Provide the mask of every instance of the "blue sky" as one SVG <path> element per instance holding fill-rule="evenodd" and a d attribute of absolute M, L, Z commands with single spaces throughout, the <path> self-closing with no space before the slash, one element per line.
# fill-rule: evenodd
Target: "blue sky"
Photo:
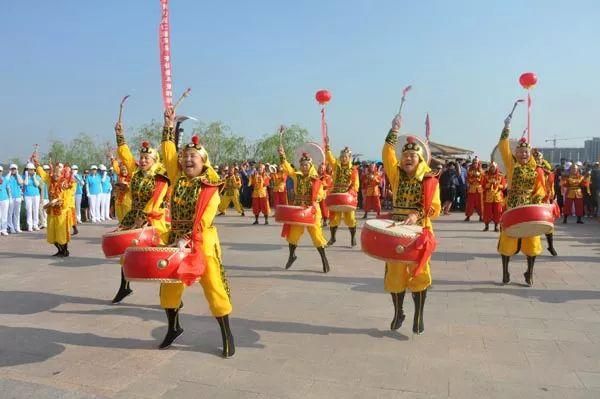
<path fill-rule="evenodd" d="M 471 148 L 486 159 L 499 135 L 503 120 L 514 100 L 525 93 L 516 82 L 521 72 L 535 71 L 540 79 L 533 93 L 534 102 L 532 128 L 534 145 L 556 134 L 560 137 L 598 136 L 600 79 L 600 1 L 369 1 L 363 0 L 229 1 L 171 0 L 172 52 L 176 93 L 192 86 L 192 95 L 180 109 L 205 121 L 222 120 L 235 132 L 254 139 L 272 131 L 280 124 L 300 123 L 319 138 L 319 110 L 313 95 L 319 87 L 331 90 L 334 97 L 328 108 L 329 131 L 333 148 L 348 146 L 376 159 L 405 84 L 413 84 L 404 113 L 404 131 L 423 135 L 425 112 L 430 112 L 433 141 Z M 110 140 L 120 97 L 131 94 L 125 113 L 125 127 L 134 127 L 162 115 L 157 40 L 159 0 L 48 1 L 40 0 L 2 1 L 0 82 L 1 86 L 0 162 L 14 156 L 27 157 L 34 142 L 46 147 L 49 137 L 71 138 L 81 131 Z M 525 107 L 515 115 L 514 126 L 520 133 L 525 126 Z M 558 142 L 564 145 L 582 145 L 582 140 Z"/>

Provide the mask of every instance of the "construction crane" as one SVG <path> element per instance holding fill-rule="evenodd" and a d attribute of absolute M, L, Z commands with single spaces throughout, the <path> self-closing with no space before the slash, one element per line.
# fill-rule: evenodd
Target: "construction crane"
<path fill-rule="evenodd" d="M 556 142 L 559 141 L 568 140 L 587 139 L 592 139 L 592 137 L 557 137 L 556 135 L 551 139 L 546 139 L 545 142 L 553 142 L 553 148 L 556 148 Z"/>

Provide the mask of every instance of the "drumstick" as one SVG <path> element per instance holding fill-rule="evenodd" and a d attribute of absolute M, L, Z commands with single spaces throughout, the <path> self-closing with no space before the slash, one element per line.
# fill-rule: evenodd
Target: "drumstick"
<path fill-rule="evenodd" d="M 511 118 L 512 118 L 514 112 L 518 104 L 525 101 L 524 99 L 517 99 L 514 103 L 513 107 L 511 111 L 508 116 Z"/>
<path fill-rule="evenodd" d="M 286 129 L 287 128 L 283 125 L 281 125 L 279 129 L 279 135 L 280 147 L 283 147 L 283 136 Z"/>
<path fill-rule="evenodd" d="M 173 112 L 178 107 L 183 100 L 185 98 L 190 95 L 191 89 L 192 88 L 187 88 L 182 94 L 175 104 L 173 106 Z"/>
<path fill-rule="evenodd" d="M 118 124 L 121 124 L 122 118 L 123 109 L 125 101 L 131 96 L 129 95 L 125 95 L 122 99 L 120 103 L 118 118 Z"/>

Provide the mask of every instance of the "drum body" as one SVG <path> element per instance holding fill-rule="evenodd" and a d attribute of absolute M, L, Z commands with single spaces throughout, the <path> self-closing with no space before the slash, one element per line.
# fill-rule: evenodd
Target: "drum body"
<path fill-rule="evenodd" d="M 118 257 L 124 254 L 126 249 L 131 246 L 150 246 L 157 245 L 158 234 L 155 228 L 151 226 L 148 226 L 143 228 L 117 231 L 107 233 L 102 236 L 102 249 L 106 258 L 111 258 Z"/>
<path fill-rule="evenodd" d="M 554 205 L 550 204 L 540 204 L 538 205 L 525 205 L 513 208 L 506 211 L 502 214 L 501 221 L 502 229 L 508 237 L 521 238 L 537 236 L 549 233 L 553 230 L 555 216 L 554 213 Z"/>
<path fill-rule="evenodd" d="M 292 225 L 307 226 L 314 226 L 316 222 L 316 210 L 313 206 L 307 207 L 288 205 L 277 205 L 275 212 L 275 219 L 276 221 Z"/>
<path fill-rule="evenodd" d="M 365 221 L 361 234 L 361 243 L 362 251 L 372 257 L 388 262 L 395 262 L 418 263 L 421 255 L 419 250 L 415 249 L 415 242 L 422 232 L 422 227 L 413 225 L 401 225 L 395 224 L 393 220 L 375 219 Z"/>
<path fill-rule="evenodd" d="M 139 246 L 135 247 L 129 247 L 125 252 L 123 264 L 123 270 L 125 277 L 128 281 L 136 281 L 166 283 L 181 283 L 177 272 L 180 265 L 185 258 L 190 252 L 189 249 L 182 250 L 176 247 L 156 247 Z"/>
<path fill-rule="evenodd" d="M 348 212 L 355 211 L 357 206 L 358 201 L 357 197 L 349 193 L 329 193 L 326 198 L 325 201 L 330 211 L 337 212 Z"/>

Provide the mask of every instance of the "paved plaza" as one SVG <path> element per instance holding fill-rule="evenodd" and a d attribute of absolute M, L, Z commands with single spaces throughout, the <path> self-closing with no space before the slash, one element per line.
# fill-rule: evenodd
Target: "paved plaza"
<path fill-rule="evenodd" d="M 0 398 L 117 398 L 121 399 L 172 398 L 600 398 L 600 225 L 596 223 L 557 225 L 555 245 L 560 256 L 553 258 L 546 251 L 537 259 L 534 288 L 524 286 L 525 257 L 518 255 L 511 261 L 511 284 L 502 287 L 500 259 L 495 249 L 497 233 L 481 231 L 482 223 L 463 223 L 460 213 L 439 218 L 435 224 L 439 245 L 432 262 L 433 283 L 425 308 L 425 335 L 412 336 L 413 301 L 408 295 L 405 302 L 407 320 L 398 332 L 388 331 L 394 308 L 390 296 L 383 291 L 383 264 L 349 247 L 349 232 L 341 227 L 336 245 L 327 251 L 333 271 L 322 275 L 319 256 L 305 234 L 296 262 L 288 272 L 283 268 L 288 251 L 277 224 L 252 226 L 250 217 L 229 216 L 217 218 L 226 267 L 230 280 L 234 309 L 231 322 L 238 350 L 232 359 L 220 358 L 221 337 L 217 323 L 210 315 L 199 284 L 186 290 L 181 319 L 185 332 L 169 350 L 155 350 L 166 331 L 166 316 L 158 305 L 158 284 L 133 283 L 134 294 L 118 305 L 109 304 L 118 287 L 119 269 L 116 262 L 103 259 L 99 237 L 115 225 L 83 225 L 70 246 L 71 258 L 59 259 L 47 256 L 55 251 L 46 243 L 44 232 L 16 235 L 0 239 Z"/>

